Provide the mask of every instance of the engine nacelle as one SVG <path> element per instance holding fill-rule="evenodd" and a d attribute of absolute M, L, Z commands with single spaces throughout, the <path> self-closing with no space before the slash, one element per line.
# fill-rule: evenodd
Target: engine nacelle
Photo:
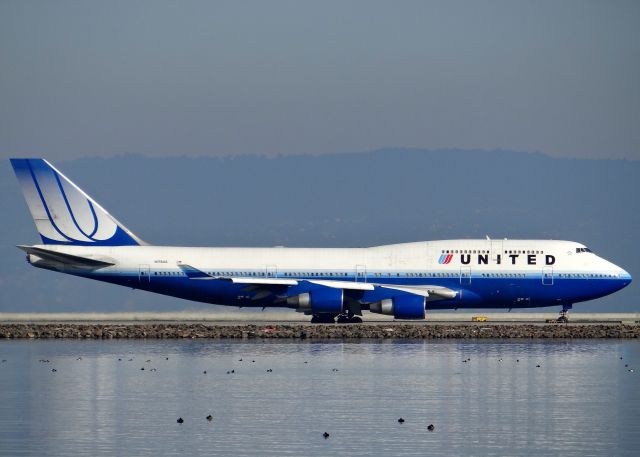
<path fill-rule="evenodd" d="M 307 314 L 329 313 L 338 314 L 342 313 L 344 301 L 344 294 L 342 289 L 324 287 L 322 288 L 314 289 L 309 292 L 300 294 L 287 299 L 287 304 L 296 307 L 298 311 Z"/>
<path fill-rule="evenodd" d="M 425 297 L 414 295 L 403 295 L 370 304 L 370 312 L 388 315 L 393 315 L 395 319 L 425 319 Z"/>

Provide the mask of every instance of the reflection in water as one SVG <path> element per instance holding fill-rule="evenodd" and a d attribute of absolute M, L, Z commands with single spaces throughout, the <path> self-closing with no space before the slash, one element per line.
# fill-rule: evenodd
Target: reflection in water
<path fill-rule="evenodd" d="M 640 442 L 640 343 L 628 341 L 386 341 L 364 342 L 201 341 L 2 341 L 0 347 L 0 405 L 0 455 L 57 455 L 80 454 L 123 455 L 174 455 L 197 454 L 230 455 L 499 455 L 636 455 Z M 433 433 L 426 430 L 431 422 L 437 427 Z M 321 436 L 326 430 L 331 436 L 326 440 Z"/>

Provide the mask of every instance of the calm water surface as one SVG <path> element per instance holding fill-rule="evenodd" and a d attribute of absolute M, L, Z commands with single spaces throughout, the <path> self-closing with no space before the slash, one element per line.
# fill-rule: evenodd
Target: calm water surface
<path fill-rule="evenodd" d="M 41 341 L 0 341 L 0 456 L 37 455 L 278 455 L 434 455 L 463 456 L 484 455 L 571 456 L 640 455 L 640 343 L 628 341 L 555 341 L 533 342 L 489 341 L 280 342 L 266 341 Z M 431 422 L 435 425 L 435 432 L 426 431 Z M 204 419 L 212 413 L 212 423 Z"/>

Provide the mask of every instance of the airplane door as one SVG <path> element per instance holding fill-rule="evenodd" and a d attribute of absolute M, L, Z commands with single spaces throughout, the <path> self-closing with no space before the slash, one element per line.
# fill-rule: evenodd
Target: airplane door
<path fill-rule="evenodd" d="M 470 268 L 466 267 L 462 267 L 464 268 L 460 268 L 460 284 L 463 285 L 467 285 L 471 284 L 471 273 Z"/>
<path fill-rule="evenodd" d="M 366 266 L 364 265 L 356 265 L 355 268 L 355 282 L 367 282 Z"/>
<path fill-rule="evenodd" d="M 542 284 L 545 285 L 553 285 L 554 280 L 553 273 L 553 267 L 548 266 L 543 268 L 542 273 Z"/>
<path fill-rule="evenodd" d="M 149 265 L 139 265 L 139 283 L 150 283 L 150 269 Z"/>
<path fill-rule="evenodd" d="M 267 265 L 265 268 L 265 274 L 267 278 L 276 278 L 277 276 L 277 266 L 273 265 Z"/>

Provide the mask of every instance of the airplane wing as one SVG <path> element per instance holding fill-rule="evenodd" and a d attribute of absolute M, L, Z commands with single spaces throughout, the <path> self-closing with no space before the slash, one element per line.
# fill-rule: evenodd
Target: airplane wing
<path fill-rule="evenodd" d="M 254 292 L 251 300 L 257 300 L 262 299 L 274 294 L 283 292 L 287 288 L 291 286 L 296 286 L 302 283 L 309 283 L 327 287 L 351 290 L 374 290 L 374 286 L 371 284 L 346 281 L 326 280 L 310 280 L 287 278 L 279 278 L 214 276 L 192 266 L 184 263 L 179 263 L 178 266 L 185 274 L 189 279 L 200 280 L 215 280 L 228 281 L 237 284 L 246 284 L 245 291 Z"/>
<path fill-rule="evenodd" d="M 270 285 L 277 286 L 293 286 L 305 282 L 311 283 L 328 287 L 335 288 L 358 290 L 374 290 L 374 286 L 369 283 L 361 283 L 348 281 L 326 280 L 275 278 L 268 278 L 219 276 L 213 276 L 188 264 L 180 263 L 177 265 L 185 274 L 189 279 L 210 280 L 223 280 L 235 283 L 261 286 L 266 286 Z"/>
<path fill-rule="evenodd" d="M 202 280 L 222 280 L 240 284 L 257 285 L 277 285 L 281 286 L 284 285 L 289 286 L 299 284 L 298 280 L 279 278 L 266 278 L 246 277 L 214 276 L 209 274 L 190 265 L 179 262 L 178 266 L 189 279 Z"/>
<path fill-rule="evenodd" d="M 115 263 L 109 262 L 104 260 L 100 260 L 92 258 L 77 256 L 68 254 L 30 246 L 19 245 L 18 248 L 29 254 L 34 255 L 43 259 L 72 266 L 97 269 L 115 265 Z"/>
<path fill-rule="evenodd" d="M 380 288 L 399 291 L 424 297 L 429 301 L 456 298 L 457 291 L 441 286 L 422 285 L 418 286 L 408 285 L 393 285 L 348 281 L 283 278 L 267 278 L 214 276 L 187 264 L 179 263 L 178 267 L 186 274 L 189 279 L 204 280 L 220 280 L 247 285 L 246 290 L 257 292 L 253 299 L 263 298 L 271 293 L 272 289 L 280 289 L 284 286 L 296 286 L 300 284 L 307 283 L 338 289 L 360 291 L 372 291 Z"/>

